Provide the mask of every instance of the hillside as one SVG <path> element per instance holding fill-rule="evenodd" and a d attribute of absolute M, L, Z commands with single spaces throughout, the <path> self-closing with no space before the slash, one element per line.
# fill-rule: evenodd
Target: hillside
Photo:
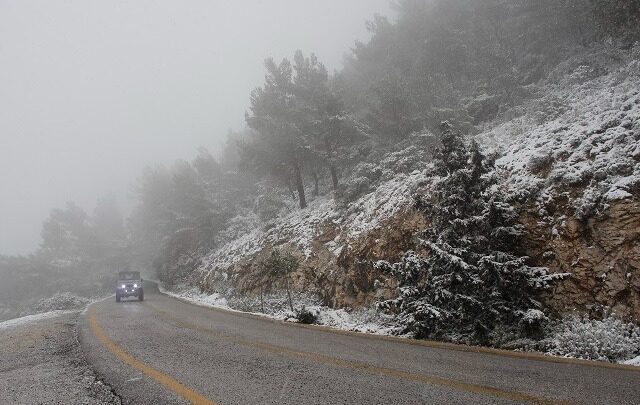
<path fill-rule="evenodd" d="M 496 170 L 507 174 L 502 185 L 521 209 L 521 221 L 526 227 L 526 250 L 532 265 L 549 268 L 552 273 L 572 273 L 569 279 L 557 284 L 544 300 L 561 315 L 574 309 L 600 315 L 605 308 L 629 319 L 640 318 L 640 291 L 638 237 L 640 214 L 638 203 L 640 164 L 640 90 L 639 48 L 629 52 L 601 48 L 561 64 L 540 84 L 531 88 L 532 99 L 481 128 L 476 137 L 488 151 L 502 144 Z M 259 272 L 258 265 L 276 247 L 293 253 L 302 263 L 293 278 L 296 291 L 303 291 L 308 303 L 313 302 L 336 308 L 371 308 L 381 299 L 395 296 L 396 280 L 375 270 L 371 264 L 375 260 L 398 261 L 406 250 L 415 248 L 415 233 L 427 227 L 429 222 L 414 209 L 415 196 L 427 187 L 431 179 L 430 164 L 426 163 L 434 139 L 431 133 L 420 133 L 410 146 L 386 154 L 379 164 L 361 163 L 353 171 L 347 184 L 367 184 L 362 194 L 349 204 L 328 196 L 315 198 L 305 210 L 286 209 L 274 220 L 264 223 L 254 219 L 255 227 L 201 257 L 190 257 L 198 267 L 185 281 L 205 293 L 226 298 L 226 304 L 244 310 L 260 312 L 258 296 L 267 276 Z"/>

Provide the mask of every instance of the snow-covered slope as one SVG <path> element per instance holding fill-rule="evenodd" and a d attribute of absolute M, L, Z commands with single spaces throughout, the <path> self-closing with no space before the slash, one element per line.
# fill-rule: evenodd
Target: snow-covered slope
<path fill-rule="evenodd" d="M 633 190 L 640 186 L 640 48 L 625 54 L 601 51 L 590 59 L 571 60 L 559 67 L 556 75 L 562 74 L 557 83 L 549 84 L 542 88 L 543 96 L 527 105 L 525 114 L 488 130 L 481 137 L 503 146 L 504 155 L 497 163 L 509 172 L 508 186 L 514 194 L 524 197 L 536 196 L 543 199 L 549 195 L 574 190 L 569 197 L 579 216 L 588 216 L 605 206 L 608 201 L 631 198 Z"/>
<path fill-rule="evenodd" d="M 555 271 L 572 272 L 578 283 L 556 293 L 569 296 L 585 308 L 593 303 L 622 308 L 639 308 L 640 275 L 607 258 L 633 253 L 635 234 L 618 235 L 622 229 L 631 227 L 640 216 L 630 209 L 617 210 L 617 220 L 611 221 L 601 215 L 614 203 L 635 201 L 640 191 L 640 45 L 632 50 L 596 49 L 590 54 L 568 60 L 557 68 L 545 82 L 531 86 L 530 91 L 534 96 L 524 104 L 502 114 L 500 119 L 482 129 L 476 137 L 484 146 L 502 152 L 496 166 L 504 175 L 504 186 L 516 201 L 524 205 L 532 241 L 532 259 Z M 426 224 L 410 216 L 416 191 L 429 182 L 430 167 L 427 157 L 418 154 L 415 143 L 381 157 L 379 162 L 362 164 L 345 182 L 359 182 L 364 173 L 369 191 L 346 202 L 334 199 L 331 195 L 315 198 L 305 210 L 293 209 L 266 223 L 261 223 L 220 246 L 201 259 L 199 268 L 191 274 L 190 283 L 209 293 L 225 294 L 231 288 L 237 287 L 237 275 L 255 272 L 253 265 L 269 248 L 281 246 L 293 250 L 303 263 L 297 287 L 306 288 L 312 284 L 326 283 L 323 300 L 333 300 L 333 305 L 370 304 L 379 295 L 393 290 L 393 283 L 386 283 L 386 290 L 380 289 L 379 275 L 367 273 L 357 266 L 359 262 L 378 259 L 387 251 L 401 252 L 411 248 L 411 232 Z M 618 244 L 594 250 L 591 241 L 581 237 L 581 223 L 586 217 L 593 220 L 589 231 L 598 230 L 596 219 L 616 225 L 590 237 L 616 240 Z M 630 288 L 627 301 L 607 300 L 609 295 L 616 295 Z M 602 278 L 601 290 L 593 290 L 595 276 Z M 608 263 L 616 271 L 609 271 L 602 263 Z"/>
<path fill-rule="evenodd" d="M 413 194 L 417 187 L 427 180 L 427 166 L 422 170 L 416 170 L 410 173 L 397 173 L 382 182 L 372 191 L 354 201 L 346 209 L 341 207 L 331 195 L 320 197 L 312 201 L 306 210 L 294 210 L 264 227 L 259 227 L 211 252 L 203 261 L 201 271 L 218 271 L 226 269 L 239 261 L 257 253 L 266 246 L 277 246 L 287 244 L 294 246 L 308 259 L 313 255 L 312 247 L 314 240 L 322 231 L 322 226 L 333 226 L 340 229 L 338 236 L 326 244 L 337 257 L 345 243 L 375 228 L 388 219 L 411 204 Z"/>

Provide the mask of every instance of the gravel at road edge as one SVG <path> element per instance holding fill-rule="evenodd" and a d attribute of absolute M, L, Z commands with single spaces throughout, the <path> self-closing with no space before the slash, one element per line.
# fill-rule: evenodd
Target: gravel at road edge
<path fill-rule="evenodd" d="M 121 401 L 113 392 L 111 388 L 100 380 L 91 369 L 85 359 L 77 338 L 77 323 L 80 311 L 65 312 L 0 329 L 0 403 L 37 404 L 121 405 Z"/>

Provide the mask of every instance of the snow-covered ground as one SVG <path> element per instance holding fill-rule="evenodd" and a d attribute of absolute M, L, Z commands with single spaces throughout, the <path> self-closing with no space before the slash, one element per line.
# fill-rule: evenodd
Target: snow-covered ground
<path fill-rule="evenodd" d="M 640 128 L 640 45 L 623 55 L 617 54 L 603 62 L 608 53 L 601 51 L 590 60 L 570 61 L 558 68 L 560 79 L 539 89 L 543 96 L 528 103 L 523 114 L 486 130 L 479 137 L 505 153 L 496 163 L 508 172 L 508 186 L 513 194 L 524 196 L 538 196 L 543 199 L 548 195 L 560 193 L 573 188 L 581 194 L 568 196 L 579 214 L 590 214 L 609 201 L 632 198 L 631 191 L 640 186 L 640 139 L 637 139 Z"/>
<path fill-rule="evenodd" d="M 319 197 L 312 201 L 305 210 L 294 210 L 279 218 L 269 227 L 257 227 L 242 236 L 227 243 L 211 252 L 204 260 L 200 270 L 204 273 L 211 271 L 224 271 L 237 262 L 258 252 L 266 246 L 277 246 L 284 243 L 289 243 L 297 247 L 308 259 L 312 253 L 312 245 L 314 238 L 319 234 L 321 225 L 331 224 L 341 229 L 342 243 L 379 226 L 384 220 L 389 218 L 412 202 L 415 188 L 427 179 L 427 168 L 423 170 L 416 170 L 408 174 L 400 173 L 382 182 L 372 191 L 359 198 L 345 210 L 341 209 L 332 196 Z M 339 249 L 335 248 L 334 253 L 339 255 Z M 341 240 L 331 241 L 336 244 Z"/>
<path fill-rule="evenodd" d="M 13 318 L 0 322 L 0 329 L 18 326 L 26 323 L 33 322 L 54 317 L 65 314 L 82 310 L 92 303 L 103 299 L 110 295 L 96 296 L 89 298 L 77 296 L 69 292 L 57 293 L 50 297 L 40 299 L 26 311 L 16 314 L 17 318 Z"/>
<path fill-rule="evenodd" d="M 316 324 L 330 327 L 341 330 L 386 335 L 391 335 L 394 329 L 392 318 L 371 309 L 347 311 L 343 309 L 334 309 L 312 303 L 304 306 L 296 305 L 297 308 L 303 308 L 317 316 Z M 289 309 L 266 307 L 265 312 L 241 311 L 230 306 L 227 299 L 218 293 L 210 294 L 203 293 L 192 287 L 183 286 L 168 290 L 159 284 L 159 288 L 162 293 L 197 305 L 250 314 L 284 321 L 297 322 L 295 317 Z"/>
<path fill-rule="evenodd" d="M 27 324 L 39 321 L 46 319 L 54 318 L 59 316 L 73 312 L 73 310 L 57 310 L 53 311 L 40 313 L 12 319 L 0 322 L 0 329 L 4 329 L 13 328 Z"/>

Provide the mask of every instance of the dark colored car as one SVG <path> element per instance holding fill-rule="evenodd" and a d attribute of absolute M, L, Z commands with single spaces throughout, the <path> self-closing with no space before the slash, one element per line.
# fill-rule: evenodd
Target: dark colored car
<path fill-rule="evenodd" d="M 120 302 L 121 298 L 136 296 L 139 301 L 143 301 L 144 297 L 143 284 L 143 280 L 140 275 L 140 272 L 132 271 L 123 271 L 118 273 L 118 276 L 116 284 L 116 302 Z"/>

